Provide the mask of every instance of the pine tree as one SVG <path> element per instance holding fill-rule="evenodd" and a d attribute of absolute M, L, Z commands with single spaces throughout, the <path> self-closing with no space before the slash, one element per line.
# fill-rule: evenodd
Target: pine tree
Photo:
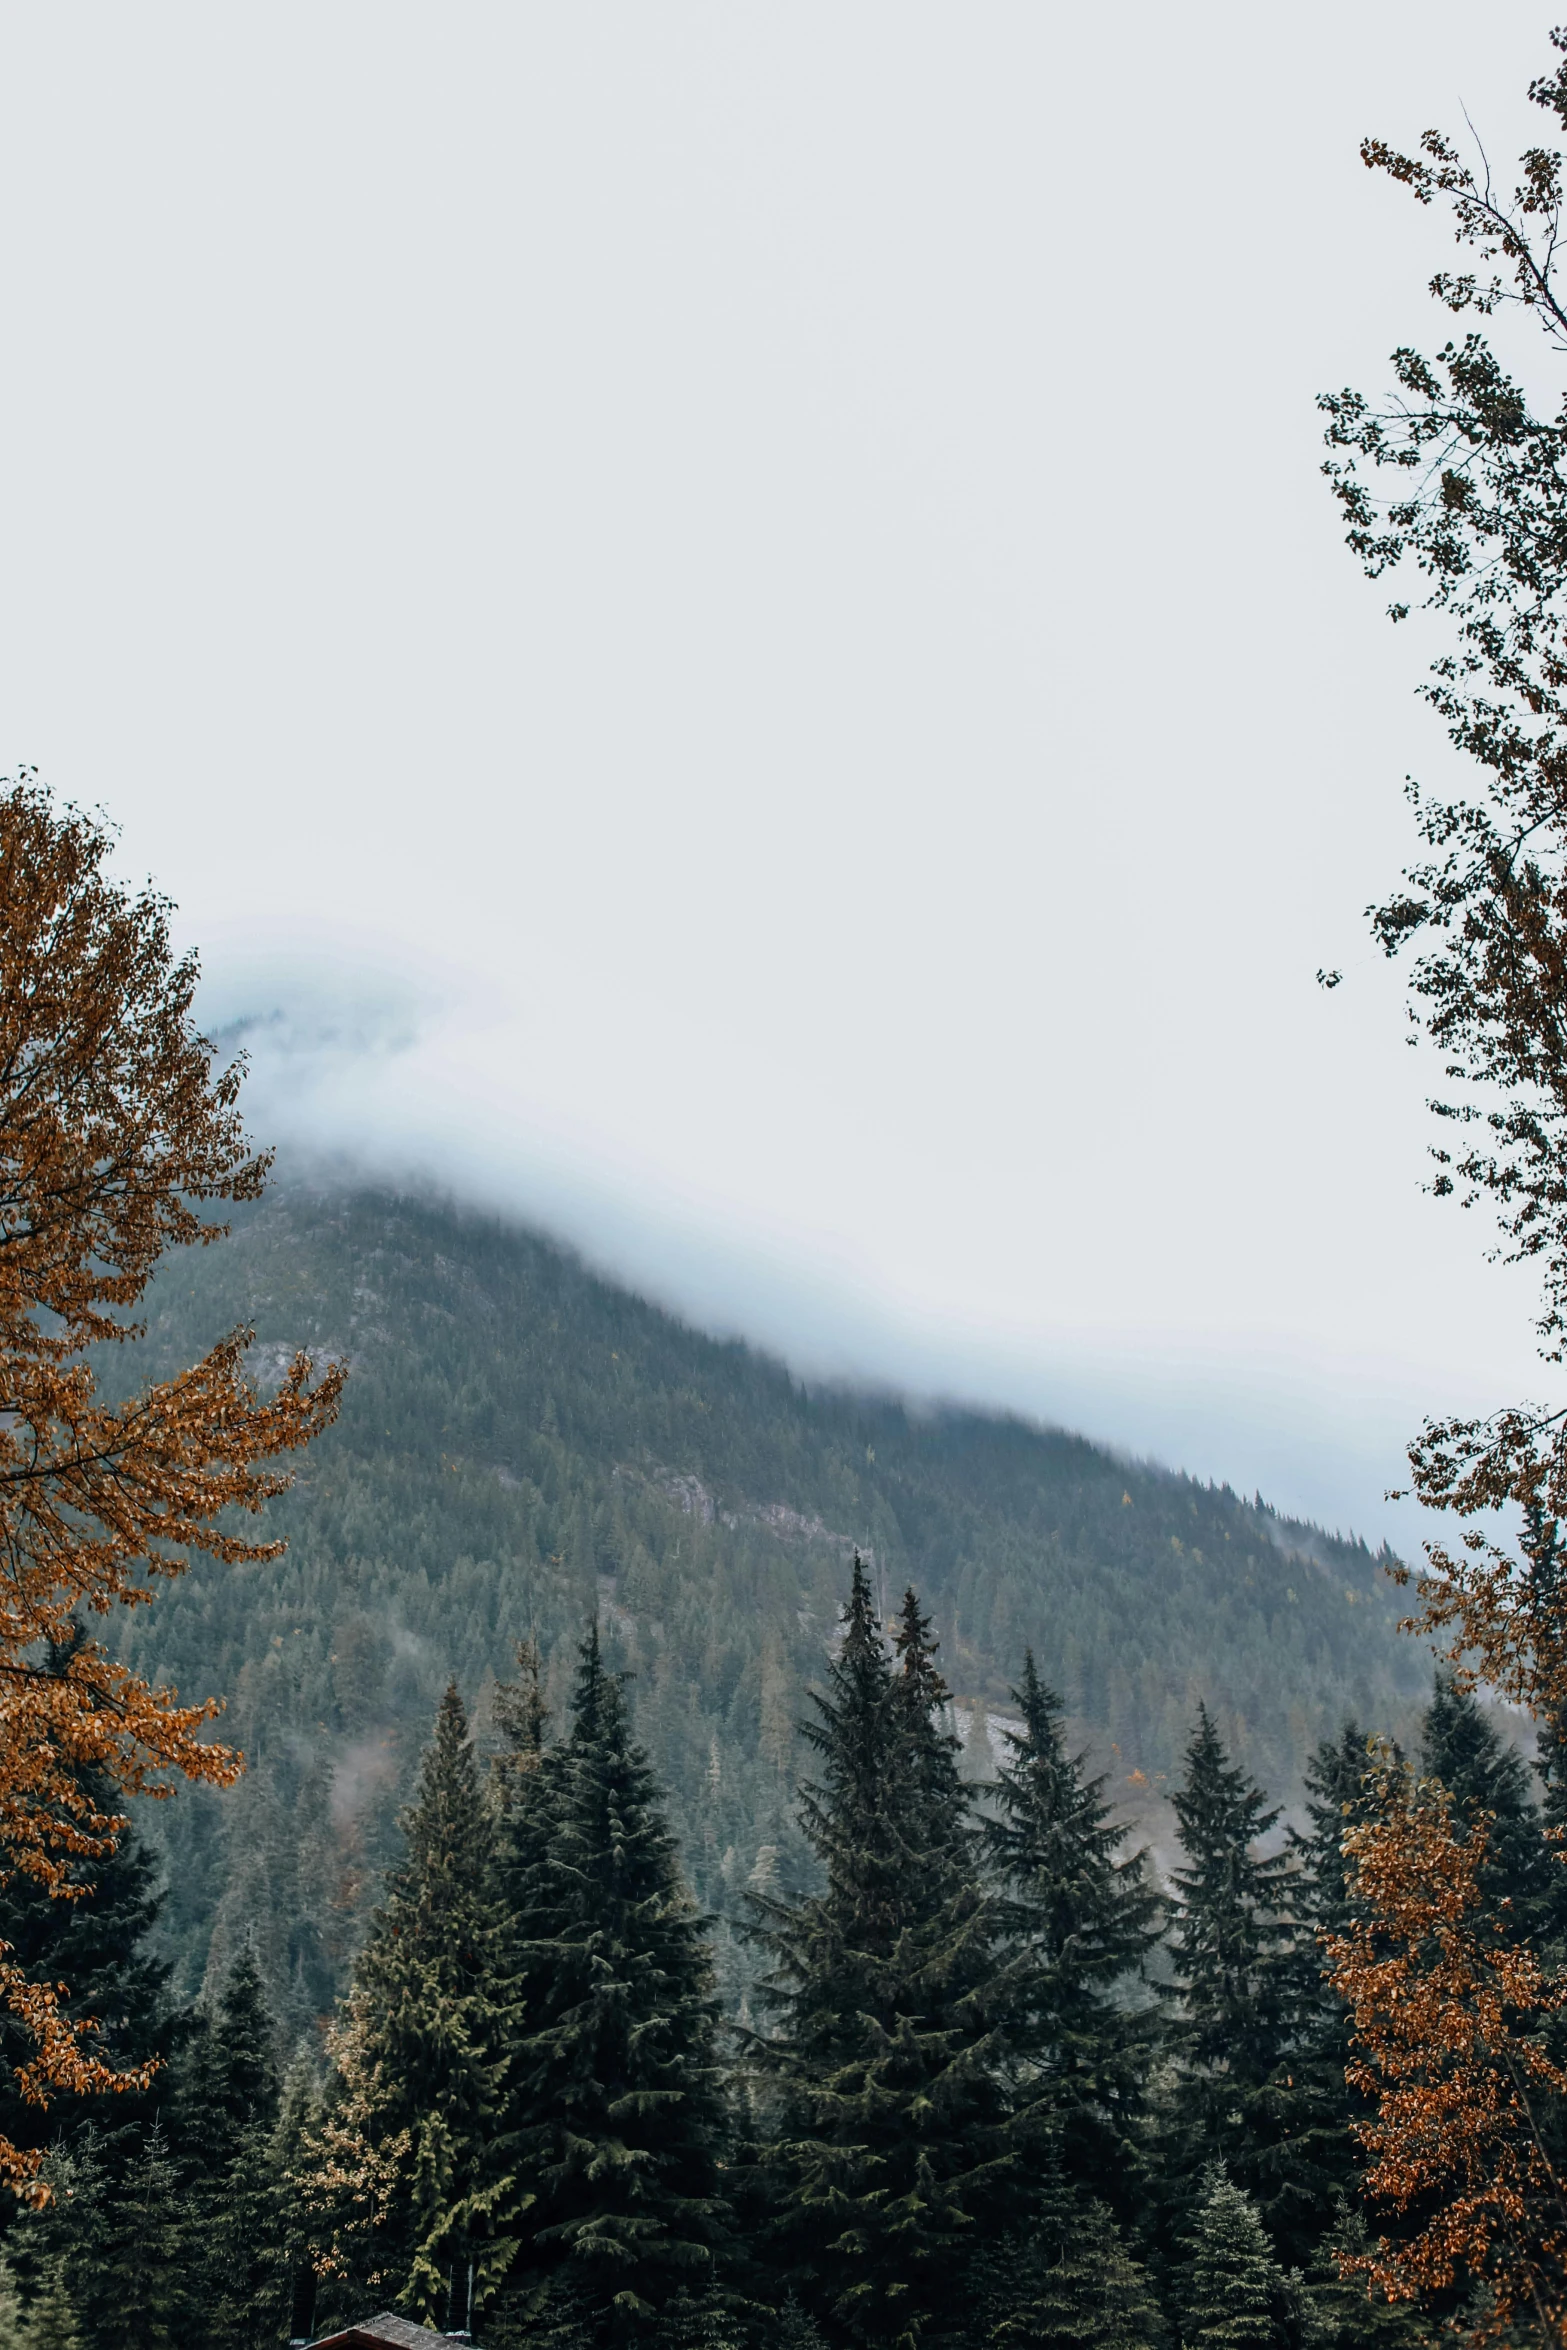
<path fill-rule="evenodd" d="M 336 2080 L 307 2154 L 305 2194 L 323 2260 L 420 2319 L 444 2323 L 457 2285 L 474 2269 L 473 2308 L 481 2309 L 513 2260 L 518 2202 L 513 2146 L 503 2125 L 506 2084 L 518 2017 L 495 1894 L 494 1820 L 482 1794 L 462 1703 L 453 1684 L 440 1702 L 434 1741 L 424 1757 L 416 1799 L 401 1821 L 407 1848 L 361 1954 L 336 2046 Z"/>
<path fill-rule="evenodd" d="M 176 2153 L 187 2200 L 185 2265 L 193 2302 L 192 2350 L 250 2350 L 269 2297 L 274 2278 L 268 2236 L 270 2205 L 267 2155 L 278 2112 L 280 2087 L 272 2021 L 254 1952 L 246 1949 L 237 1960 L 214 2008 L 198 2017 L 181 2069 L 175 2117 Z"/>
<path fill-rule="evenodd" d="M 914 2343 L 957 2318 L 971 2252 L 998 2233 L 1014 2210 L 1013 2148 L 993 2006 L 1001 1996 L 993 1911 L 980 1890 L 969 1795 L 958 1777 L 957 1742 L 941 1725 L 948 1694 L 935 1665 L 929 1628 L 910 1592 L 897 1633 L 897 1670 L 886 1651 L 863 1564 L 856 1558 L 840 1650 L 804 1735 L 821 1760 L 821 1779 L 802 1793 L 802 1825 L 825 1873 L 825 1889 L 792 1905 L 758 1900 L 758 1934 L 773 1963 L 764 1994 L 777 2020 L 773 2033 L 751 2045 L 777 2114 L 777 2133 L 765 2153 L 778 2254 L 787 2280 L 837 2330 L 859 2341 Z"/>
<path fill-rule="evenodd" d="M 1027 2237 L 1004 2242 L 980 2258 L 972 2282 L 976 2321 L 968 2338 L 998 2350 L 1149 2350 L 1163 2338 L 1163 2325 L 1148 2276 L 1128 2251 L 1108 2206 L 1069 2187 L 1057 2171 L 1041 2199 L 1041 2207 Z"/>
<path fill-rule="evenodd" d="M 1274 2257 L 1253 2202 L 1213 2164 L 1204 2175 L 1204 2191 L 1192 2233 L 1190 2255 L 1182 2279 L 1182 2339 L 1188 2350 L 1283 2350 L 1285 2335 L 1282 2317 L 1289 2298 L 1286 2280 Z"/>
<path fill-rule="evenodd" d="M 1423 1718 L 1421 1762 L 1424 1775 L 1439 1779 L 1453 1799 L 1455 1817 L 1485 1820 L 1488 1850 L 1480 1886 L 1499 1922 L 1510 1918 L 1512 1934 L 1523 1940 L 1543 1924 L 1559 1895 L 1540 1811 L 1532 1799 L 1527 1766 L 1501 1739 L 1471 1692 L 1457 1687 L 1450 1671 L 1438 1669 L 1431 1704 Z"/>
<path fill-rule="evenodd" d="M 27 2350 L 27 2335 L 17 2283 L 10 2262 L 0 2253 L 0 2350 Z"/>
<path fill-rule="evenodd" d="M 632 1742 L 620 1679 L 604 1669 L 596 1624 L 582 1645 L 568 1739 L 541 1762 L 549 1833 L 512 1844 L 527 1856 L 515 1893 L 524 1930 L 519 1953 L 535 1999 L 518 2048 L 512 2109 L 522 2171 L 532 2195 L 512 2296 L 566 2339 L 631 2340 L 681 2291 L 704 2297 L 716 2273 L 728 2227 L 718 2174 L 726 2126 L 716 2054 L 716 2013 L 703 1926 L 682 1883 L 676 1851 L 644 1753 Z"/>
<path fill-rule="evenodd" d="M 999 1772 L 995 1815 L 983 1824 L 985 1851 L 1005 1895 L 998 1912 L 1004 1932 L 1022 1950 L 1023 1964 L 1015 1996 L 1020 2054 L 1044 2076 L 1046 2100 L 1064 2168 L 1080 2187 L 1125 2211 L 1135 2196 L 1140 2162 L 1137 2127 L 1151 2046 L 1150 2017 L 1134 2012 L 1118 1993 L 1135 1977 L 1158 1935 L 1159 1904 L 1140 1852 L 1124 1856 L 1124 1832 L 1112 1822 L 1102 1778 L 1085 1778 L 1082 1758 L 1066 1754 L 1059 1700 L 1040 1682 L 1031 1651 L 1013 1699 L 1022 1716 L 1022 1730 L 1006 1733 L 1011 1755 Z"/>
<path fill-rule="evenodd" d="M 307 2042 L 297 2051 L 283 2083 L 277 2119 L 267 2146 L 265 2166 L 266 2200 L 257 2240 L 263 2273 L 251 2304 L 252 2340 L 270 2340 L 269 2319 L 287 2319 L 284 2331 L 289 2338 L 309 2338 L 313 2330 L 316 2281 L 311 2263 L 308 2224 L 298 2193 L 298 2177 L 306 2164 L 310 2134 L 317 2117 L 318 2099 L 315 2054 Z"/>
<path fill-rule="evenodd" d="M 1356 2194 L 1362 2163 L 1351 2125 L 1365 2107 L 1345 2078 L 1351 2054 L 1348 2016 L 1326 1979 L 1319 1935 L 1344 1930 L 1352 1907 L 1342 1848 L 1343 1833 L 1364 1814 L 1368 1740 L 1356 1725 L 1347 1722 L 1336 1739 L 1320 1743 L 1305 1773 L 1307 1831 L 1290 1831 L 1291 1901 L 1299 1931 L 1283 1962 L 1285 2043 L 1266 2090 L 1257 2101 L 1258 2137 L 1251 2177 L 1272 2239 L 1284 2261 L 1307 2267 L 1348 2196 Z"/>
<path fill-rule="evenodd" d="M 272 2020 L 255 1955 L 248 1948 L 238 1957 L 214 2006 L 196 2016 L 192 2035 L 179 2067 L 176 2124 L 181 2165 L 213 2186 L 225 2177 L 240 2149 L 257 2129 L 269 2131 L 276 2117 L 280 2086 Z"/>
<path fill-rule="evenodd" d="M 23 2338 L 25 2350 L 81 2350 L 82 2337 L 74 2302 L 66 2284 L 67 2262 L 64 2256 L 57 2256 L 47 2264 L 38 2294 L 29 2313 Z"/>
<path fill-rule="evenodd" d="M 1421 2350 L 1435 2338 L 1431 2325 L 1411 2303 L 1389 2303 L 1380 2292 L 1369 2291 L 1363 2276 L 1343 2273 L 1339 2256 L 1364 2257 L 1371 2247 L 1370 2233 L 1361 2214 L 1343 2207 L 1315 2254 L 1307 2274 L 1307 2288 L 1325 2350 Z"/>
<path fill-rule="evenodd" d="M 109 2181 L 104 2200 L 104 2225 L 93 2291 L 82 2303 L 90 2338 L 101 2346 L 115 2341 L 129 2350 L 184 2350 L 192 2317 L 192 2298 L 184 2262 L 190 2213 L 162 2122 L 154 2121 L 142 2132 L 138 2158 Z"/>
<path fill-rule="evenodd" d="M 186 2265 L 190 2236 L 190 2211 L 164 2126 L 158 2119 L 105 2134 L 89 2122 L 55 2144 L 46 2157 L 42 2176 L 51 2193 L 48 2204 L 19 2213 L 6 2247 L 22 2289 L 25 2312 L 20 2335 L 29 2350 L 80 2350 L 188 2350 L 199 2313 Z"/>
<path fill-rule="evenodd" d="M 793 2296 L 788 2295 L 778 2315 L 772 2333 L 779 2350 L 826 2350 L 826 2345 L 818 2328 Z"/>
<path fill-rule="evenodd" d="M 1541 1825 L 1547 1853 L 1540 1919 L 1540 1940 L 1559 1962 L 1567 1953 L 1567 1719 L 1558 1713 L 1545 1716 L 1539 1724 L 1535 1767 L 1541 1782 Z"/>
<path fill-rule="evenodd" d="M 495 1830 L 495 1875 L 518 2008 L 524 2018 L 537 2012 L 548 1988 L 532 1979 L 527 1953 L 545 1919 L 532 1916 L 532 1904 L 543 1898 L 543 1864 L 550 1842 L 558 1771 L 547 1767 L 546 1729 L 550 1715 L 542 1689 L 541 1658 L 532 1640 L 517 1644 L 518 1681 L 495 1685 L 494 1720 L 506 1743 L 492 1765 Z"/>
<path fill-rule="evenodd" d="M 1176 1896 L 1171 1965 L 1182 2007 L 1180 2039 L 1184 2070 L 1179 2096 L 1178 2206 L 1205 2162 L 1221 2157 L 1249 2184 L 1258 2181 L 1262 2158 L 1278 2147 L 1290 2117 L 1281 2111 L 1279 2072 L 1289 2046 L 1293 1935 L 1284 1909 L 1290 1863 L 1286 1853 L 1260 1857 L 1254 1849 L 1281 1817 L 1242 1770 L 1230 1764 L 1207 1709 L 1199 1705 L 1197 1727 L 1188 1750 L 1185 1782 L 1173 1797 L 1185 1862 L 1173 1873 Z"/>

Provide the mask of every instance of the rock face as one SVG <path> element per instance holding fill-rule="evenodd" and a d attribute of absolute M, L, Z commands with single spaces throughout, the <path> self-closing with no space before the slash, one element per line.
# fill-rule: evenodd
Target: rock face
<path fill-rule="evenodd" d="M 169 1938 L 186 1992 L 251 1938 L 288 2023 L 303 2025 L 330 2006 L 398 1838 L 394 1822 L 447 1676 L 455 1671 L 483 1737 L 519 1638 L 538 1638 L 557 1719 L 576 1640 L 595 1613 L 673 1807 L 698 1901 L 724 1918 L 756 1871 L 786 1885 L 804 1861 L 790 1818 L 809 1688 L 833 1639 L 852 1549 L 864 1552 L 885 1605 L 913 1581 L 933 1614 L 974 1777 L 986 1773 L 1026 1644 L 1132 1808 L 1155 1803 L 1202 1695 L 1238 1757 L 1280 1797 L 1291 1793 L 1310 1745 L 1351 1711 L 1369 1727 L 1399 1728 L 1424 1677 L 1420 1653 L 1394 1637 L 1395 1600 L 1369 1551 L 1281 1522 L 1233 1494 L 1118 1460 L 1075 1437 L 973 1412 L 907 1411 L 897 1400 L 806 1388 L 766 1357 L 697 1334 L 540 1238 L 424 1199 L 283 1182 L 218 1245 L 172 1264 L 151 1299 L 151 1328 L 128 1367 L 135 1376 L 189 1360 L 238 1321 L 255 1325 L 257 1375 L 274 1380 L 299 1346 L 350 1360 L 345 1408 L 270 1521 L 291 1547 L 278 1563 L 231 1572 L 197 1565 L 127 1628 L 135 1660 L 188 1695 L 226 1694 L 224 1735 L 247 1751 L 248 1775 L 229 1797 L 185 1791 L 147 1819 L 170 1858 Z M 745 1971 L 738 1945 L 720 1937 L 731 1990 Z"/>

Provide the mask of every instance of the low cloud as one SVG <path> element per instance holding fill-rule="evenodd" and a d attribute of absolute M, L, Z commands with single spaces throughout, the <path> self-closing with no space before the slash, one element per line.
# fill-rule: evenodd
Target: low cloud
<path fill-rule="evenodd" d="M 285 1167 L 446 1191 L 463 1203 L 540 1228 L 578 1250 L 592 1265 L 718 1335 L 743 1337 L 783 1357 L 800 1376 L 875 1386 L 919 1399 L 1005 1409 L 1267 1499 L 1282 1512 L 1408 1549 L 1419 1539 L 1412 1512 L 1383 1498 L 1402 1467 L 1402 1445 L 1433 1400 L 1429 1370 L 1390 1351 L 1381 1357 L 1245 1330 L 1085 1324 L 1084 1319 L 935 1312 L 895 1293 L 851 1241 L 778 1225 L 734 1202 L 695 1195 L 644 1162 L 538 1117 L 497 1078 L 511 1037 L 492 1003 L 450 977 L 308 958 L 279 970 L 226 969 L 202 1006 L 220 1047 L 250 1055 L 247 1111 L 257 1138 L 280 1145 Z"/>

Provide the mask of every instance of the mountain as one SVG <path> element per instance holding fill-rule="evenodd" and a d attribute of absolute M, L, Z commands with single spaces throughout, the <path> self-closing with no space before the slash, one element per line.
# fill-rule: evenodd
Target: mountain
<path fill-rule="evenodd" d="M 799 1751 L 794 1726 L 826 1655 L 856 1545 L 892 1603 L 911 1580 L 933 1611 L 974 1774 L 988 1773 L 993 1728 L 1028 1644 L 1133 1813 L 1155 1811 L 1202 1696 L 1236 1755 L 1278 1796 L 1294 1792 L 1310 1747 L 1346 1716 L 1397 1730 L 1428 1683 L 1427 1660 L 1395 1633 L 1396 1599 L 1370 1549 L 1278 1518 L 1264 1506 L 1015 1418 L 802 1384 L 763 1354 L 701 1335 L 537 1234 L 424 1197 L 294 1178 L 236 1217 L 232 1239 L 170 1261 L 150 1294 L 148 1335 L 129 1351 L 136 1373 L 165 1373 L 239 1322 L 254 1324 L 256 1376 L 268 1380 L 300 1345 L 351 1362 L 343 1414 L 269 1518 L 290 1547 L 279 1562 L 228 1570 L 198 1563 L 128 1625 L 137 1667 L 193 1696 L 226 1693 L 224 1734 L 246 1750 L 247 1776 L 227 1795 L 184 1788 L 145 1817 L 170 1874 L 165 1931 L 186 1994 L 251 1939 L 285 2020 L 296 2031 L 330 2009 L 398 1838 L 395 1824 L 445 1680 L 455 1674 L 484 1737 L 493 1689 L 525 1635 L 539 1639 L 557 1718 L 576 1643 L 594 1612 L 631 1687 L 638 1729 L 668 1787 L 698 1899 L 725 1920 L 753 1872 L 786 1880 L 803 1864 L 789 1814 Z M 744 1964 L 725 1925 L 719 1961 L 733 1996 Z"/>

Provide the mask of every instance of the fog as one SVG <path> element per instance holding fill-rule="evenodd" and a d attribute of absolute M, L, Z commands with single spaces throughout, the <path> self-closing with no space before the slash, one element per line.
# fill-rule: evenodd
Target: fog
<path fill-rule="evenodd" d="M 1542 14 L 1390 0 L 1369 7 L 695 6 L 16 11 L 0 33 L 9 98 L 0 750 L 122 823 L 125 867 L 169 888 L 208 969 L 207 1017 L 251 1043 L 258 1132 L 539 1220 L 697 1319 L 780 1346 L 800 1365 L 1010 1403 L 1374 1535 L 1419 1416 L 1549 1390 L 1529 1344 L 1529 1283 L 1484 1264 L 1485 1228 L 1422 1197 L 1429 1079 L 1361 919 L 1410 846 L 1402 777 L 1442 778 L 1447 752 L 1413 692 L 1431 642 L 1391 629 L 1338 542 L 1312 400 L 1323 387 L 1385 384 L 1393 344 L 1441 338 L 1423 284 L 1451 251 L 1441 221 L 1359 167 L 1358 138 L 1474 118 L 1502 157 L 1539 131 L 1523 89 L 1548 58 Z"/>

